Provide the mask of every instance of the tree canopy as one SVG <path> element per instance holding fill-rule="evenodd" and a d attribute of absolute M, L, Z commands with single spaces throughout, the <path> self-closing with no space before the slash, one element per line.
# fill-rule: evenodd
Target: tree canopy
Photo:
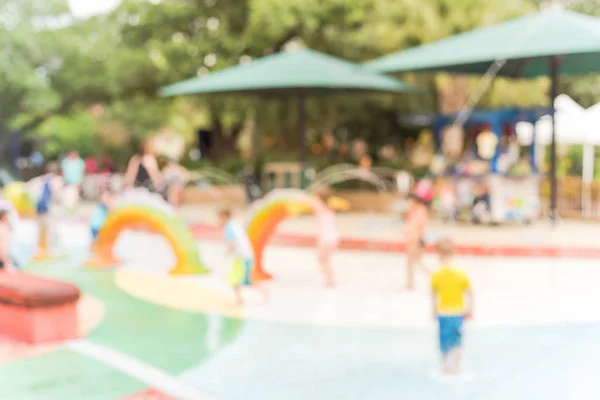
<path fill-rule="evenodd" d="M 194 129 L 203 126 L 214 128 L 222 149 L 232 149 L 251 117 L 263 134 L 284 149 L 294 140 L 286 132 L 294 130 L 294 107 L 289 101 L 219 96 L 162 100 L 155 95 L 161 86 L 297 46 L 304 46 L 359 62 L 533 11 L 540 7 L 540 0 L 228 0 L 126 0 L 110 14 L 79 20 L 70 15 L 65 0 L 5 0 L 0 7 L 0 94 L 0 133 L 18 130 L 28 133 L 62 138 L 61 143 L 77 144 L 71 137 L 83 135 L 82 125 L 99 145 L 81 149 L 90 152 L 123 143 L 111 136 L 143 136 L 169 126 L 191 137 Z M 460 108 L 479 78 L 459 78 L 441 75 L 436 77 L 407 75 L 403 78 L 421 85 L 427 90 L 418 96 L 340 96 L 310 99 L 309 124 L 312 135 L 343 128 L 352 136 L 365 136 L 381 142 L 398 139 L 400 134 L 396 115 L 398 111 L 438 112 Z M 546 105 L 547 80 L 513 81 L 497 79 L 478 105 L 482 107 Z M 569 79 L 564 86 L 574 98 L 588 104 L 596 100 L 600 85 L 597 77 Z M 593 0 L 575 0 L 572 7 L 578 11 L 600 15 L 600 6 Z"/>

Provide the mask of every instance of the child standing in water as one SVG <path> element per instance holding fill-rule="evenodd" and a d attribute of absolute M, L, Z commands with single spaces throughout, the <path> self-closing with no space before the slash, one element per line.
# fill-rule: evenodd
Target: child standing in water
<path fill-rule="evenodd" d="M 36 205 L 36 212 L 39 231 L 39 246 L 38 253 L 36 257 L 42 259 L 50 256 L 52 244 L 50 242 L 54 239 L 53 234 L 54 225 L 51 212 L 51 207 L 55 190 L 58 188 L 57 175 L 57 169 L 55 165 L 49 164 L 47 168 L 47 173 L 31 181 L 30 184 L 41 185 L 39 196 Z"/>
<path fill-rule="evenodd" d="M 251 243 L 245 230 L 240 224 L 233 220 L 231 210 L 227 209 L 222 209 L 218 215 L 220 224 L 223 230 L 226 241 L 228 245 L 228 251 L 234 254 L 236 259 L 232 268 L 228 274 L 228 280 L 233 289 L 238 305 L 243 304 L 243 299 L 241 293 L 242 286 L 251 284 L 251 274 L 254 261 L 254 254 Z"/>
<path fill-rule="evenodd" d="M 431 191 L 429 186 L 424 183 L 416 186 L 414 192 L 409 195 L 408 202 L 408 211 L 404 228 L 404 237 L 406 249 L 407 265 L 407 290 L 413 290 L 415 282 L 415 271 L 418 265 L 425 270 L 421 263 L 423 248 L 425 244 L 424 237 L 425 228 L 428 218 L 428 209 L 427 205 L 431 199 Z"/>
<path fill-rule="evenodd" d="M 439 339 L 443 373 L 450 375 L 457 375 L 461 373 L 462 350 L 462 331 L 464 319 L 471 319 L 473 307 L 473 299 L 470 282 L 466 274 L 457 268 L 453 262 L 454 250 L 454 244 L 450 239 L 445 239 L 436 244 L 440 262 L 440 269 L 433 274 L 431 280 L 433 315 L 437 320 L 439 325 Z"/>
<path fill-rule="evenodd" d="M 339 245 L 340 239 L 335 222 L 335 211 L 330 203 L 332 198 L 329 188 L 323 187 L 316 191 L 316 200 L 314 206 L 314 212 L 316 217 L 317 227 L 317 247 L 319 263 L 324 274 L 326 282 L 326 286 L 333 287 L 335 282 L 333 270 L 331 264 L 331 257 Z"/>

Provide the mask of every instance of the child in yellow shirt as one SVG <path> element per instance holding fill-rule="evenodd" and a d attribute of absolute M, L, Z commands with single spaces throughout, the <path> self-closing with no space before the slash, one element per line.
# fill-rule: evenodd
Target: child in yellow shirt
<path fill-rule="evenodd" d="M 443 239 L 438 243 L 437 248 L 441 266 L 439 270 L 432 274 L 431 282 L 433 306 L 433 313 L 439 324 L 439 338 L 443 372 L 450 375 L 456 375 L 460 373 L 462 353 L 462 329 L 464 320 L 471 318 L 473 306 L 473 299 L 470 282 L 466 274 L 460 270 L 453 264 L 454 244 L 450 239 Z"/>

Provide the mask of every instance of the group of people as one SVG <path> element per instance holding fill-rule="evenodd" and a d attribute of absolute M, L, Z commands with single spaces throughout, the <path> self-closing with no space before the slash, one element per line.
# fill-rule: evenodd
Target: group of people
<path fill-rule="evenodd" d="M 235 259 L 233 266 L 228 274 L 228 280 L 234 291 L 238 304 L 242 305 L 243 301 L 241 293 L 241 287 L 254 284 L 268 297 L 266 291 L 259 282 L 252 282 L 252 271 L 254 264 L 254 252 L 246 231 L 234 218 L 230 209 L 221 209 L 218 215 L 220 225 L 223 230 L 224 237 L 228 245 L 228 252 L 234 255 Z M 323 187 L 317 190 L 315 198 L 311 201 L 310 206 L 316 217 L 318 228 L 317 250 L 319 263 L 325 279 L 326 286 L 330 287 L 334 286 L 335 279 L 331 263 L 331 257 L 339 244 L 340 238 L 335 225 L 335 211 L 336 206 L 332 199 L 331 193 L 328 188 Z"/>
<path fill-rule="evenodd" d="M 469 278 L 454 262 L 455 247 L 453 241 L 447 238 L 438 241 L 435 248 L 439 258 L 439 267 L 434 272 L 424 266 L 421 260 L 425 242 L 424 234 L 428 218 L 428 208 L 431 201 L 431 188 L 426 181 L 418 183 L 409 197 L 409 205 L 404 228 L 407 262 L 407 290 L 414 289 L 416 270 L 419 266 L 430 276 L 430 285 L 432 296 L 432 314 L 439 326 L 439 343 L 443 373 L 450 375 L 458 375 L 461 371 L 462 347 L 462 333 L 464 321 L 471 318 L 474 303 Z M 241 286 L 253 284 L 251 274 L 254 261 L 252 246 L 244 228 L 233 220 L 232 212 L 228 209 L 219 211 L 219 219 L 229 251 L 235 255 L 236 260 L 228 275 L 228 279 L 234 290 L 238 303 L 242 304 Z M 335 225 L 335 208 L 332 204 L 330 191 L 326 188 L 321 188 L 316 193 L 315 200 L 311 205 L 317 221 L 317 250 L 319 263 L 327 287 L 334 287 L 335 279 L 330 259 L 341 241 Z M 253 282 L 265 293 L 259 282 Z"/>
<path fill-rule="evenodd" d="M 157 156 L 152 140 L 144 140 L 138 146 L 138 151 L 129 160 L 124 180 L 125 188 L 144 188 L 153 193 L 157 193 L 163 196 L 175 208 L 181 204 L 182 194 L 188 178 L 188 171 L 174 160 L 165 158 L 161 159 Z M 77 206 L 82 183 L 86 173 L 95 171 L 89 168 L 89 161 L 87 164 L 76 152 L 72 151 L 60 162 L 60 169 L 66 186 L 63 193 L 64 203 L 72 208 Z M 104 209 L 109 203 L 107 199 L 112 197 L 112 190 L 109 185 L 103 185 L 100 189 L 100 196 L 99 209 Z M 109 161 L 104 161 L 111 167 L 107 171 L 114 172 L 113 162 L 106 157 Z"/>
<path fill-rule="evenodd" d="M 133 155 L 128 164 L 125 176 L 125 187 L 131 187 L 144 188 L 154 193 L 161 193 L 169 203 L 174 206 L 180 205 L 184 188 L 188 178 L 188 171 L 174 160 L 170 159 L 165 160 L 162 166 L 156 155 L 154 145 L 149 139 L 140 144 L 137 154 Z"/>
<path fill-rule="evenodd" d="M 152 141 L 147 140 L 140 143 L 137 153 L 130 158 L 125 175 L 125 188 L 142 188 L 150 192 L 159 194 L 170 204 L 175 207 L 180 205 L 183 191 L 188 178 L 188 171 L 173 160 L 169 159 L 162 163 L 158 160 Z M 96 208 L 90 220 L 90 230 L 92 238 L 92 245 L 97 240 L 99 233 L 107 218 L 108 214 L 114 203 L 115 197 L 109 188 L 101 192 L 100 198 Z"/>
<path fill-rule="evenodd" d="M 464 321 L 472 317 L 474 301 L 468 276 L 454 262 L 455 247 L 452 239 L 444 238 L 436 242 L 436 250 L 439 260 L 439 267 L 433 271 L 423 265 L 422 259 L 423 251 L 426 244 L 425 232 L 432 195 L 431 182 L 422 179 L 415 187 L 413 191 L 409 196 L 408 210 L 404 227 L 404 235 L 407 264 L 407 289 L 412 290 L 414 286 L 417 267 L 421 267 L 424 272 L 430 276 L 430 285 L 432 296 L 432 317 L 437 320 L 439 328 L 439 347 L 441 355 L 443 373 L 450 375 L 458 375 L 461 371 L 462 349 L 462 334 Z"/>
<path fill-rule="evenodd" d="M 62 191 L 64 203 L 68 210 L 73 211 L 77 205 L 79 197 L 79 189 L 85 174 L 85 163 L 79 156 L 77 152 L 69 152 L 58 165 L 53 163 L 47 165 L 45 173 L 28 182 L 27 186 L 31 191 L 36 192 L 34 209 L 39 230 L 39 237 L 40 245 L 38 251 L 44 252 L 49 244 L 51 226 L 50 211 L 53 196 L 58 190 Z M 7 199 L 2 199 L 0 206 L 0 270 L 11 272 L 15 271 L 18 264 L 12 252 L 12 239 L 18 215 L 14 205 Z"/>
<path fill-rule="evenodd" d="M 180 205 L 184 188 L 188 178 L 188 171 L 173 160 L 169 159 L 161 164 L 158 159 L 152 141 L 146 140 L 139 144 L 137 153 L 130 158 L 126 171 L 124 184 L 125 188 L 142 188 L 152 193 L 160 194 L 170 204 L 175 207 Z M 99 233 L 107 218 L 108 214 L 114 203 L 115 198 L 114 194 L 108 187 L 101 191 L 100 199 L 90 220 L 90 230 L 92 238 L 92 245 L 97 240 Z"/>
<path fill-rule="evenodd" d="M 449 221 L 461 218 L 461 214 L 466 211 L 470 220 L 475 223 L 486 223 L 490 222 L 492 209 L 490 189 L 486 182 L 467 180 L 462 179 L 455 182 L 449 181 L 443 182 L 440 188 L 439 205 L 438 212 L 443 219 Z"/>
<path fill-rule="evenodd" d="M 409 196 L 409 207 L 404 226 L 404 237 L 407 262 L 407 290 L 413 290 L 415 282 L 417 268 L 421 267 L 430 276 L 432 296 L 433 314 L 439 325 L 439 336 L 444 372 L 450 374 L 458 374 L 460 370 L 462 328 L 464 320 L 471 317 L 473 304 L 469 279 L 453 262 L 454 243 L 446 238 L 437 243 L 440 267 L 432 272 L 422 264 L 421 259 L 425 243 L 424 238 L 431 198 L 431 187 L 425 182 L 420 182 Z M 181 193 L 186 181 L 186 171 L 176 163 L 170 161 L 161 169 L 151 142 L 145 142 L 129 162 L 125 179 L 126 187 L 144 188 L 155 193 L 160 193 L 173 205 L 179 204 Z M 252 282 L 252 271 L 254 263 L 253 249 L 245 229 L 234 220 L 231 210 L 222 208 L 217 215 L 229 250 L 235 257 L 235 262 L 227 277 L 239 304 L 243 302 L 241 288 L 246 285 L 257 285 L 267 298 L 267 291 L 257 282 Z M 331 262 L 332 257 L 340 242 L 340 236 L 336 227 L 335 212 L 341 207 L 335 207 L 330 189 L 323 187 L 317 190 L 310 206 L 317 222 L 317 251 L 319 264 L 327 287 L 335 286 L 335 277 Z M 47 229 L 50 204 L 54 189 L 53 182 L 59 171 L 51 168 L 48 173 L 40 177 L 42 189 L 37 201 L 36 209 L 41 232 Z M 76 153 L 71 153 L 60 163 L 66 191 L 78 191 L 85 171 L 85 164 Z M 0 206 L 0 268 L 9 271 L 15 268 L 10 252 L 11 227 L 9 210 Z M 90 222 L 91 237 L 96 240 L 112 206 L 115 196 L 108 190 L 103 192 Z"/>
<path fill-rule="evenodd" d="M 35 213 L 39 231 L 39 251 L 38 258 L 44 258 L 49 247 L 52 233 L 51 204 L 59 199 L 69 215 L 73 214 L 79 203 L 82 184 L 88 169 L 85 162 L 76 151 L 71 151 L 58 163 L 47 164 L 45 173 L 33 179 L 26 184 L 29 191 L 33 193 Z M 140 146 L 140 151 L 130 159 L 125 180 L 125 188 L 142 187 L 152 192 L 161 194 L 171 205 L 176 206 L 180 204 L 183 190 L 187 179 L 187 171 L 174 161 L 168 160 L 160 166 L 151 141 L 145 141 Z M 6 199 L 0 206 L 0 270 L 13 271 L 17 263 L 10 254 L 10 241 L 14 227 L 11 221 L 11 216 L 16 213 L 14 206 Z M 100 231 L 106 220 L 115 200 L 115 192 L 107 185 L 101 188 L 99 200 L 89 222 L 92 243 L 96 240 Z"/>

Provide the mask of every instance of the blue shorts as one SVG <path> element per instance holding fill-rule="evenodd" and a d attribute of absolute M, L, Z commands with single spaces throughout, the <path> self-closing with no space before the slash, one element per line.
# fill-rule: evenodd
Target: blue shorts
<path fill-rule="evenodd" d="M 461 346 L 462 342 L 462 332 L 464 317 L 462 316 L 438 316 L 440 349 L 442 354 L 446 354 L 456 348 Z"/>
<path fill-rule="evenodd" d="M 253 259 L 247 259 L 239 258 L 235 260 L 235 261 L 227 276 L 227 280 L 229 281 L 230 285 L 235 287 L 239 286 L 250 285 L 251 283 L 251 276 L 253 264 Z"/>
<path fill-rule="evenodd" d="M 91 227 L 91 232 L 92 240 L 95 241 L 98 237 L 99 232 L 100 230 L 99 228 Z"/>
<path fill-rule="evenodd" d="M 244 273 L 244 277 L 243 284 L 246 285 L 250 285 L 251 283 L 251 275 L 253 264 L 253 260 L 251 259 L 243 259 Z"/>

